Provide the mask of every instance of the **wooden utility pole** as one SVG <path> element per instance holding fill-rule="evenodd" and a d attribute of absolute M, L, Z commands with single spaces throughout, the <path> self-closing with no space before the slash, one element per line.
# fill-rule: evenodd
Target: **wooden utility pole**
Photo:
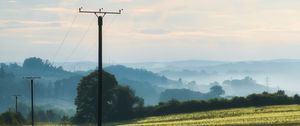
<path fill-rule="evenodd" d="M 18 113 L 18 97 L 22 95 L 13 95 L 15 98 L 15 112 Z"/>
<path fill-rule="evenodd" d="M 30 80 L 31 90 L 31 119 L 32 123 L 31 121 L 32 125 L 33 126 L 34 126 L 34 113 L 33 100 L 34 100 L 33 97 L 33 81 L 36 79 L 40 79 L 40 77 L 28 76 L 29 77 L 24 77 L 25 79 Z"/>
<path fill-rule="evenodd" d="M 103 78 L 102 68 L 102 35 L 103 17 L 108 14 L 121 14 L 121 13 L 123 9 L 119 9 L 121 10 L 115 12 L 107 11 L 103 11 L 103 8 L 102 8 L 97 11 L 85 10 L 84 11 L 82 7 L 80 8 L 79 9 L 79 13 L 88 13 L 95 14 L 97 16 L 98 20 L 98 46 L 98 75 L 98 88 L 96 100 L 97 100 L 97 112 L 96 119 L 97 117 L 98 126 L 102 125 L 101 124 L 101 115 L 100 115 L 102 112 L 102 102 L 98 99 L 102 99 L 102 92 L 101 94 L 102 88 L 102 76 Z"/>

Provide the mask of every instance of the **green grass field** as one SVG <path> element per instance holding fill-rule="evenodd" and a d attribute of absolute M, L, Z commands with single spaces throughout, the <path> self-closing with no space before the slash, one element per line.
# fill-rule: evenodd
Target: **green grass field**
<path fill-rule="evenodd" d="M 178 114 L 163 116 L 157 116 L 138 119 L 132 120 L 125 122 L 103 124 L 107 126 L 113 125 L 132 126 L 141 126 L 154 125 L 158 126 L 163 125 L 181 125 L 214 126 L 218 125 L 223 126 L 230 126 L 234 125 L 238 126 L 242 125 L 253 126 L 261 125 L 259 126 L 272 125 L 293 125 L 297 126 L 300 125 L 300 105 L 280 105 L 276 106 L 256 107 L 241 108 L 233 109 L 218 110 L 203 112 L 196 112 L 192 113 Z"/>

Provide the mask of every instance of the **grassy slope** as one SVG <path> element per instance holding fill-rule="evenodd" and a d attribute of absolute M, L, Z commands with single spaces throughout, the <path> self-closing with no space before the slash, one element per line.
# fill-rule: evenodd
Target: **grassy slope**
<path fill-rule="evenodd" d="M 204 112 L 198 112 L 182 114 L 178 114 L 163 116 L 148 117 L 146 118 L 132 120 L 125 122 L 106 124 L 104 125 L 122 125 L 126 126 L 155 125 L 195 125 L 199 126 L 220 125 L 224 125 L 228 126 L 235 125 L 251 125 L 255 126 L 260 125 L 300 125 L 300 105 L 281 105 L 277 106 L 255 107 L 244 108 L 232 109 L 217 110 Z"/>

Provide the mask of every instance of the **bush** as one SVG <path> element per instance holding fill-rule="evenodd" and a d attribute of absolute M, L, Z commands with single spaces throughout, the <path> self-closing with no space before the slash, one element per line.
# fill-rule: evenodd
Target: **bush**
<path fill-rule="evenodd" d="M 25 120 L 23 116 L 19 113 L 6 112 L 4 113 L 0 116 L 0 124 L 3 125 L 9 125 L 20 126 L 25 123 Z"/>

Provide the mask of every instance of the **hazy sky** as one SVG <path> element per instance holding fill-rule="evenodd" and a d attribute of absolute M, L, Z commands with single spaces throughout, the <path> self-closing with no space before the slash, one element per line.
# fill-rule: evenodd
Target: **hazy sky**
<path fill-rule="evenodd" d="M 104 37 L 103 50 L 104 62 L 112 63 L 127 62 L 162 61 L 194 59 L 223 60 L 256 60 L 286 58 L 300 58 L 300 0 L 83 0 L 0 0 L 0 62 L 7 61 L 21 61 L 27 57 L 36 56 L 53 61 L 97 61 L 97 21 L 95 16 L 91 14 L 90 15 L 78 14 L 78 8 L 81 6 L 87 9 L 95 9 L 104 8 L 104 10 L 113 10 L 124 9 L 123 15 L 106 15 L 104 25 Z M 63 39 L 71 25 L 73 19 L 76 19 L 64 43 L 62 43 Z"/>

